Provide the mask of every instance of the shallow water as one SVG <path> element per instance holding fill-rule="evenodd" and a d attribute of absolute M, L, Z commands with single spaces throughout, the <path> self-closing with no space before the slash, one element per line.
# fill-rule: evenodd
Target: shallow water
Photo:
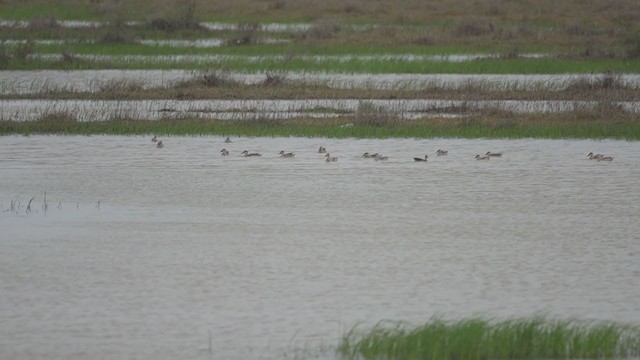
<path fill-rule="evenodd" d="M 203 38 L 205 39 L 185 40 L 178 40 L 174 39 L 168 40 L 159 40 L 151 39 L 137 40 L 136 42 L 143 45 L 152 46 L 175 47 L 211 48 L 220 47 L 224 46 L 227 42 L 227 40 L 222 38 Z M 61 45 L 69 43 L 96 43 L 92 40 L 62 39 L 51 39 L 39 40 L 30 40 L 37 45 Z M 277 44 L 290 42 L 291 40 L 271 38 L 262 38 L 255 39 L 257 43 L 266 44 Z M 11 45 L 26 44 L 27 40 L 8 39 L 3 41 L 4 44 Z"/>
<path fill-rule="evenodd" d="M 444 112 L 451 112 L 455 113 L 455 109 L 497 109 L 522 113 L 549 113 L 591 109 L 598 106 L 598 102 L 588 101 L 541 101 L 493 100 L 472 101 L 450 100 L 388 100 L 372 99 L 364 100 L 342 99 L 307 99 L 303 100 L 124 100 L 0 100 L 0 120 L 33 121 L 46 115 L 61 113 L 73 115 L 78 121 L 101 121 L 117 118 L 152 120 L 164 118 L 180 118 L 188 116 L 226 120 L 237 120 L 263 118 L 282 119 L 303 116 L 316 117 L 332 117 L 357 114 L 360 108 L 370 112 L 374 109 L 397 117 L 410 119 L 438 115 Z M 640 102 L 617 102 L 619 106 L 630 112 L 640 112 Z"/>
<path fill-rule="evenodd" d="M 227 145 L 219 137 L 164 137 L 165 149 L 156 149 L 148 137 L 0 136 L 0 319 L 0 358 L 77 358 L 232 359 L 333 358 L 332 350 L 343 333 L 357 324 L 367 328 L 381 320 L 405 320 L 417 325 L 438 314 L 449 319 L 481 314 L 500 318 L 544 313 L 558 316 L 640 323 L 640 193 L 637 189 L 640 176 L 640 143 L 623 141 L 407 139 L 378 140 L 281 138 L 235 138 Z M 490 151 L 504 151 L 503 158 L 475 162 L 472 156 Z M 589 151 L 615 156 L 614 162 L 596 162 L 585 159 Z M 327 164 L 316 150 L 322 144 L 340 161 Z M 365 150 L 390 156 L 386 163 L 359 157 Z M 238 155 L 243 150 L 263 152 L 261 158 L 243 158 Z M 279 150 L 297 152 L 294 159 L 278 159 Z M 415 163 L 411 157 L 430 154 L 428 163 Z M 447 157 L 435 157 L 438 148 L 450 150 Z M 230 149 L 231 156 L 220 157 L 221 148 Z M 43 212 L 43 191 L 49 207 Z M 32 196 L 31 213 L 25 209 Z M 213 352 L 208 353 L 210 333 Z"/>
<path fill-rule="evenodd" d="M 253 24 L 244 24 L 217 22 L 200 22 L 200 26 L 212 31 L 244 31 L 255 28 L 256 31 L 271 32 L 300 32 L 308 30 L 313 25 L 305 23 L 286 24 L 284 23 L 270 23 L 251 25 Z M 107 25 L 106 23 L 97 21 L 65 20 L 56 20 L 57 26 L 65 28 L 95 28 Z M 29 26 L 30 22 L 25 20 L 12 20 L 0 19 L 0 27 L 4 27 L 25 28 Z M 146 24 L 138 21 L 127 21 L 125 24 L 129 26 L 140 26 Z M 363 27 L 353 26 L 352 29 L 366 29 L 370 27 Z"/>
<path fill-rule="evenodd" d="M 600 78 L 602 74 L 558 74 L 554 75 L 544 74 L 540 75 L 506 74 L 348 74 L 326 73 L 315 74 L 310 73 L 286 72 L 281 74 L 287 80 L 305 83 L 318 83 L 337 88 L 419 89 L 427 87 L 438 87 L 454 89 L 470 85 L 483 86 L 499 89 L 525 89 L 538 88 L 562 90 L 574 80 L 592 80 Z M 43 92 L 60 90 L 86 92 L 96 91 L 115 82 L 130 82 L 147 88 L 158 87 L 167 87 L 198 76 L 197 72 L 181 70 L 86 70 L 70 71 L 43 70 L 39 71 L 0 71 L 0 94 L 35 94 Z M 246 84 L 257 84 L 265 81 L 266 73 L 230 73 L 221 74 L 233 80 Z M 640 88 L 640 74 L 623 74 L 620 79 L 627 87 Z"/>

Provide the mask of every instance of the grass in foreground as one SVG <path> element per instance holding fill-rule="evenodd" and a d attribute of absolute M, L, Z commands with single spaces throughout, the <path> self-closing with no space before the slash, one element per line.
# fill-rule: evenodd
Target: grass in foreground
<path fill-rule="evenodd" d="M 489 110 L 481 112 L 462 109 L 459 118 L 436 117 L 417 120 L 399 119 L 392 114 L 374 109 L 364 109 L 355 114 L 329 119 L 302 118 L 283 120 L 266 119 L 248 120 L 216 120 L 193 117 L 147 120 L 115 119 L 107 121 L 80 122 L 69 114 L 57 114 L 47 115 L 36 121 L 0 121 L 0 135 L 23 134 L 72 134 L 89 135 L 93 134 L 124 135 L 156 134 L 161 135 L 226 135 L 255 137 L 274 136 L 349 138 L 540 138 L 612 139 L 640 140 L 640 122 L 637 114 L 623 112 L 617 108 L 603 107 L 594 111 L 575 111 L 566 113 L 525 115 L 495 110 Z"/>
<path fill-rule="evenodd" d="M 409 329 L 397 323 L 394 327 L 379 325 L 362 335 L 354 329 L 343 338 L 338 350 L 345 359 L 414 359 L 445 360 L 526 359 L 606 359 L 636 357 L 640 354 L 640 327 L 607 322 L 589 322 L 569 320 L 561 321 L 547 319 L 543 317 L 513 319 L 497 322 L 476 318 L 457 321 L 431 320 L 424 325 L 415 329 Z"/>

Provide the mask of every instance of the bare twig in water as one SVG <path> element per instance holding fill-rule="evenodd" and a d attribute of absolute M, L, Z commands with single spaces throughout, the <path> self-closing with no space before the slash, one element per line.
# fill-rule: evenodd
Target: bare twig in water
<path fill-rule="evenodd" d="M 31 204 L 33 200 L 36 197 L 32 197 L 29 201 L 26 209 L 26 213 L 30 213 L 31 211 Z"/>

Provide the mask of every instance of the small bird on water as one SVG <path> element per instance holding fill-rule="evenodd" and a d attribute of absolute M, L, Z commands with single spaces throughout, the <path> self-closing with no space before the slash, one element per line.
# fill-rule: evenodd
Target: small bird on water
<path fill-rule="evenodd" d="M 328 152 L 325 156 L 326 160 L 324 161 L 329 162 L 337 162 L 338 160 L 338 158 L 336 157 L 331 157 L 329 153 Z"/>
<path fill-rule="evenodd" d="M 279 152 L 280 157 L 287 158 L 291 158 L 295 156 L 295 153 L 292 152 L 286 153 L 284 151 L 280 151 L 280 154 Z"/>
<path fill-rule="evenodd" d="M 263 155 L 259 153 L 250 153 L 246 150 L 245 150 L 240 154 L 243 155 L 245 157 L 259 157 Z"/>

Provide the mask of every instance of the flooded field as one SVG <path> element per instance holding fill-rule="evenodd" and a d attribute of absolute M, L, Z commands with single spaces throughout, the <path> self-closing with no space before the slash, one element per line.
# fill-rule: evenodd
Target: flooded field
<path fill-rule="evenodd" d="M 125 118 L 151 120 L 173 117 L 179 118 L 188 116 L 226 120 L 256 119 L 263 118 L 283 119 L 306 115 L 317 117 L 332 117 L 357 114 L 360 109 L 374 109 L 401 118 L 418 118 L 431 115 L 438 115 L 463 109 L 497 109 L 511 111 L 518 113 L 546 113 L 563 112 L 597 108 L 598 102 L 592 101 L 526 101 L 492 100 L 474 101 L 450 100 L 382 100 L 324 99 L 318 100 L 306 99 L 304 100 L 107 100 L 0 100 L 0 120 L 25 121 L 33 121 L 47 115 L 64 113 L 71 115 L 80 121 L 102 121 L 117 118 Z M 614 103 L 626 111 L 640 113 L 640 102 L 620 102 Z"/>
<path fill-rule="evenodd" d="M 355 74 L 285 72 L 280 74 L 289 81 L 312 84 L 316 83 L 338 88 L 408 89 L 418 89 L 430 86 L 455 89 L 470 85 L 487 86 L 497 89 L 531 89 L 539 88 L 555 90 L 563 89 L 576 80 L 595 80 L 601 78 L 602 74 L 570 74 L 556 75 L 545 74 L 535 75 L 513 74 Z M 0 94 L 35 94 L 43 92 L 61 90 L 83 92 L 94 92 L 115 82 L 127 81 L 138 84 L 144 88 L 167 87 L 198 77 L 199 73 L 195 71 L 177 70 L 82 70 L 70 71 L 42 70 L 40 71 L 0 71 Z M 265 80 L 266 73 L 238 73 L 230 72 L 222 74 L 232 80 L 245 84 L 259 84 Z M 632 88 L 640 88 L 640 74 L 620 74 L 620 80 L 622 85 Z"/>
<path fill-rule="evenodd" d="M 258 31 L 269 32 L 300 32 L 308 30 L 313 25 L 306 23 L 277 23 L 251 24 L 216 22 L 200 22 L 199 25 L 208 30 L 215 31 L 246 31 L 248 26 Z M 108 26 L 108 23 L 97 21 L 67 20 L 56 20 L 56 26 L 67 28 L 95 28 Z M 30 22 L 25 20 L 12 20 L 0 19 L 0 27 L 6 27 L 25 28 L 29 27 Z M 126 21 L 125 26 L 141 26 L 146 24 L 143 22 L 135 21 Z M 353 26 L 352 29 L 365 29 L 370 27 L 362 26 Z"/>
<path fill-rule="evenodd" d="M 367 328 L 382 320 L 406 321 L 417 325 L 436 315 L 453 318 L 481 315 L 500 318 L 545 313 L 553 316 L 629 322 L 640 322 L 640 242 L 639 143 L 619 141 L 411 139 L 233 138 L 231 144 L 218 137 L 164 137 L 165 148 L 157 149 L 149 137 L 81 136 L 0 136 L 0 270 L 0 358 L 145 358 L 166 359 L 311 358 L 336 359 L 333 350 L 343 334 L 357 324 Z M 473 156 L 491 151 L 504 152 L 503 157 L 477 162 Z M 615 157 L 610 163 L 587 160 L 589 151 Z M 361 158 L 363 152 L 377 152 L 390 157 L 386 162 Z M 339 161 L 327 164 L 316 150 L 322 145 Z M 279 150 L 296 152 L 294 159 L 278 158 Z M 242 150 L 262 153 L 261 157 L 241 158 Z M 449 149 L 449 156 L 435 156 L 437 149 Z M 413 162 L 428 153 L 429 162 Z M 230 150 L 230 156 L 220 156 L 222 147 Z"/>
<path fill-rule="evenodd" d="M 139 44 L 151 46 L 184 47 L 203 48 L 213 48 L 223 46 L 228 43 L 226 39 L 218 38 L 202 38 L 204 39 L 188 40 L 177 40 L 173 39 L 169 40 L 159 40 L 147 39 L 135 41 Z M 60 45 L 76 43 L 93 44 L 97 41 L 91 40 L 57 39 L 58 40 L 49 39 L 45 40 L 30 40 L 37 45 Z M 261 38 L 256 40 L 257 43 L 266 44 L 278 44 L 291 42 L 289 40 L 272 38 Z M 9 39 L 2 42 L 6 45 L 22 45 L 27 44 L 28 40 L 13 40 Z"/>
<path fill-rule="evenodd" d="M 208 55 L 185 55 L 181 54 L 169 55 L 119 55 L 71 54 L 79 60 L 93 62 L 113 62 L 118 61 L 123 62 L 158 63 L 203 63 L 229 61 L 245 61 L 251 63 L 255 63 L 279 61 L 286 61 L 292 57 L 288 55 L 262 55 L 258 56 L 236 55 L 220 55 L 216 54 Z M 500 59 L 500 54 L 474 54 L 444 55 L 386 54 L 380 55 L 295 55 L 296 60 L 319 63 L 326 62 L 344 63 L 353 61 L 364 62 L 384 61 L 401 62 L 423 62 L 427 61 L 444 62 L 459 62 L 486 59 Z M 65 59 L 63 54 L 46 54 L 30 54 L 31 59 L 50 61 L 60 61 Z M 521 55 L 525 58 L 541 58 L 546 56 L 542 54 Z M 283 43 L 275 39 L 267 40 L 263 43 Z M 148 44 L 162 45 L 160 41 L 154 41 Z"/>

